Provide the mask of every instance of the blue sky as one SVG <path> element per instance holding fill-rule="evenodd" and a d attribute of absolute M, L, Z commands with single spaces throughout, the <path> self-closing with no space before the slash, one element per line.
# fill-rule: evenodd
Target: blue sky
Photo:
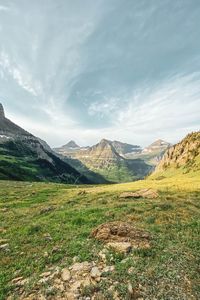
<path fill-rule="evenodd" d="M 94 144 L 102 138 L 115 139 L 135 144 L 146 145 L 159 138 L 172 142 L 176 142 L 189 132 L 200 129 L 200 0 L 194 0 L 84 0 L 0 0 L 0 101 L 4 105 L 8 117 L 34 134 L 44 139 L 52 146 L 59 146 L 72 138 L 82 145 Z"/>

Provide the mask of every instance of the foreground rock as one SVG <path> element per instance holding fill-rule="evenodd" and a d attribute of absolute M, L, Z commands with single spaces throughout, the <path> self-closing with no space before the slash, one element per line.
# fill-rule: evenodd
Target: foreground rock
<path fill-rule="evenodd" d="M 130 251 L 132 248 L 135 249 L 143 249 L 150 248 L 150 237 L 149 233 L 142 230 L 136 228 L 130 224 L 125 222 L 114 221 L 116 222 L 111 222 L 102 224 L 92 231 L 91 236 L 96 239 L 103 242 L 108 246 L 112 246 L 110 247 L 117 250 L 117 251 L 126 253 Z"/>
<path fill-rule="evenodd" d="M 134 192 L 125 192 L 120 195 L 119 198 L 141 198 L 154 199 L 159 197 L 159 196 L 158 192 L 152 189 L 144 189 Z"/>

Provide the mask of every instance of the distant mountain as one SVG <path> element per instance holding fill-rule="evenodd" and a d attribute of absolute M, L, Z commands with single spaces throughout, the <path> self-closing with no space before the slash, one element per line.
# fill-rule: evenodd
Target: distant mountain
<path fill-rule="evenodd" d="M 119 154 L 123 156 L 129 153 L 140 153 L 142 150 L 140 146 L 136 145 L 129 144 L 120 142 L 121 141 L 114 141 L 112 142 L 111 140 L 112 145 Z"/>
<path fill-rule="evenodd" d="M 200 176 L 200 131 L 194 132 L 189 134 L 179 143 L 171 147 L 167 150 L 152 176 L 158 176 L 159 174 L 165 176 L 173 176 L 176 174 L 192 174 L 194 175 L 198 173 Z"/>
<path fill-rule="evenodd" d="M 89 180 L 78 172 L 68 164 L 54 154 L 46 143 L 23 129 L 6 118 L 2 104 L 0 104 L 0 179 L 6 179 L 34 181 L 50 181 L 68 183 L 89 183 Z"/>
<path fill-rule="evenodd" d="M 137 158 L 141 159 L 147 163 L 155 167 L 159 162 L 162 158 L 165 152 L 172 144 L 170 144 L 170 143 L 160 139 L 157 140 L 148 146 L 143 149 L 140 153 L 130 153 L 126 155 L 126 157 L 131 158 Z"/>
<path fill-rule="evenodd" d="M 157 140 L 147 147 L 143 149 L 142 153 L 153 153 L 157 152 L 159 153 L 166 150 L 167 149 L 171 146 L 171 144 L 161 139 L 159 139 Z"/>
<path fill-rule="evenodd" d="M 131 181 L 142 178 L 148 174 L 151 168 L 150 166 L 143 161 L 139 159 L 127 159 L 121 155 L 118 151 L 125 153 L 131 149 L 131 150 L 135 151 L 140 149 L 140 147 L 127 144 L 119 142 L 114 142 L 104 139 L 102 139 L 99 143 L 91 147 L 86 148 L 82 148 L 76 151 L 68 153 L 59 151 L 58 153 L 77 160 L 79 161 L 89 170 L 99 174 L 105 179 L 112 182 L 120 182 Z"/>

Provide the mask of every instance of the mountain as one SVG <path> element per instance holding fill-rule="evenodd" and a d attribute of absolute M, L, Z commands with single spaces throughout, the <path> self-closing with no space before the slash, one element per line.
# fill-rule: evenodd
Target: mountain
<path fill-rule="evenodd" d="M 157 140 L 147 147 L 143 149 L 142 153 L 159 153 L 163 151 L 167 151 L 165 150 L 171 146 L 171 144 L 161 139 L 159 139 Z"/>
<path fill-rule="evenodd" d="M 46 143 L 23 129 L 6 118 L 2 104 L 0 104 L 0 179 L 26 180 L 29 181 L 50 181 L 68 183 L 89 183 L 88 179 L 54 154 Z"/>
<path fill-rule="evenodd" d="M 163 176 L 172 176 L 176 174 L 191 174 L 194 176 L 198 173 L 200 176 L 200 131 L 196 132 L 193 132 L 187 135 L 182 141 L 175 145 L 171 147 L 167 150 L 152 176 L 158 176 L 159 174 Z"/>
<path fill-rule="evenodd" d="M 129 144 L 120 142 L 121 141 L 114 141 L 112 142 L 111 140 L 112 145 L 117 152 L 122 156 L 123 156 L 129 153 L 140 153 L 142 150 L 140 146 L 136 145 Z"/>
<path fill-rule="evenodd" d="M 143 160 L 154 167 L 157 165 L 162 158 L 165 152 L 172 144 L 161 139 L 159 139 L 157 140 L 148 146 L 143 149 L 140 153 L 130 153 L 126 155 L 126 157 L 131 158 L 139 158 Z"/>
<path fill-rule="evenodd" d="M 72 153 L 72 152 L 68 153 L 59 151 L 58 153 L 79 161 L 89 170 L 98 174 L 102 176 L 105 180 L 113 182 L 121 182 L 137 180 L 142 178 L 148 174 L 151 168 L 150 166 L 143 161 L 139 159 L 127 159 L 118 153 L 119 149 L 124 152 L 126 152 L 125 148 L 132 149 L 138 149 L 141 147 L 126 144 L 118 142 L 114 142 L 104 139 L 102 139 L 99 143 L 91 147 L 86 148 L 82 148 Z M 71 160 L 72 166 L 75 166 Z"/>

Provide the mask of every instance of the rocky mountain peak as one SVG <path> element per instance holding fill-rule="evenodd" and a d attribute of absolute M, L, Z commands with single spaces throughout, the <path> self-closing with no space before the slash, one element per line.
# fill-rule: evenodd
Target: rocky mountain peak
<path fill-rule="evenodd" d="M 0 118 L 5 118 L 5 115 L 3 106 L 0 102 Z"/>
<path fill-rule="evenodd" d="M 72 148 L 80 148 L 80 146 L 76 144 L 76 142 L 72 140 L 68 142 L 65 146 L 65 147 Z"/>

